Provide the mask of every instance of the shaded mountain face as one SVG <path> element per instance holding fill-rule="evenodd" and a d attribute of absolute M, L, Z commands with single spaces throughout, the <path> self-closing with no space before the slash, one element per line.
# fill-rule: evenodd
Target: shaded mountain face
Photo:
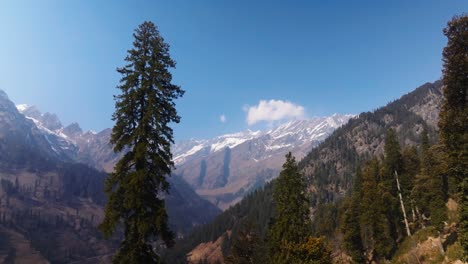
<path fill-rule="evenodd" d="M 105 241 L 101 239 L 96 226 L 102 220 L 105 197 L 102 190 L 106 174 L 84 165 L 70 162 L 67 152 L 68 141 L 48 132 L 48 128 L 38 126 L 35 119 L 27 118 L 20 113 L 4 92 L 0 91 L 0 214 L 0 231 L 2 235 L 0 259 L 10 259 L 16 262 L 31 261 L 28 263 L 44 263 L 45 259 L 55 263 L 61 263 L 84 260 L 96 256 L 96 263 L 103 262 L 101 257 L 114 251 L 115 241 Z M 49 115 L 45 120 L 51 120 Z M 51 122 L 53 128 L 55 122 Z"/>
<path fill-rule="evenodd" d="M 0 231 L 5 236 L 0 243 L 0 260 L 20 252 L 34 259 L 33 263 L 39 263 L 45 259 L 55 263 L 66 263 L 91 259 L 89 263 L 102 263 L 109 260 L 108 255 L 114 252 L 117 241 L 102 240 L 97 226 L 102 220 L 106 198 L 103 192 L 105 179 L 108 174 L 102 171 L 106 164 L 113 164 L 118 157 L 106 154 L 109 158 L 103 161 L 93 160 L 91 156 L 103 153 L 110 153 L 112 149 L 108 142 L 110 130 L 106 130 L 100 133 L 83 132 L 77 123 L 64 128 L 54 114 L 41 114 L 36 108 L 21 105 L 15 106 L 4 92 L 0 90 Z M 171 185 L 170 194 L 165 198 L 171 229 L 179 235 L 186 234 L 193 226 L 208 223 L 221 211 L 209 202 L 199 197 L 183 179 L 174 176 L 169 179 Z M 99 143 L 97 148 L 92 147 L 95 141 Z M 85 157 L 89 158 L 89 162 L 84 163 Z M 31 114 L 26 116 L 20 112 Z M 26 248 L 30 252 L 23 252 Z"/>
<path fill-rule="evenodd" d="M 267 131 L 246 131 L 234 134 L 229 134 L 206 140 L 194 140 L 182 142 L 175 145 L 174 150 L 174 160 L 177 168 L 176 172 L 184 178 L 188 183 L 194 187 L 198 194 L 215 204 L 222 209 L 226 209 L 230 206 L 238 202 L 248 193 L 264 184 L 277 176 L 285 159 L 285 155 L 290 151 L 299 159 L 305 156 L 312 148 L 322 141 L 336 129 L 346 123 L 353 115 L 335 115 L 328 117 L 319 117 L 306 120 L 294 120 Z"/>
<path fill-rule="evenodd" d="M 122 153 L 115 153 L 111 144 L 109 143 L 112 130 L 106 129 L 98 133 L 90 131 L 83 131 L 77 122 L 64 127 L 58 119 L 55 114 L 46 113 L 42 114 L 35 106 L 17 105 L 16 108 L 30 120 L 35 124 L 44 137 L 49 139 L 50 148 L 60 150 L 60 158 L 64 160 L 69 160 L 87 165 L 100 171 L 111 172 L 118 161 L 122 156 Z M 167 205 L 169 217 L 172 228 L 180 235 L 186 233 L 193 227 L 210 221 L 221 211 L 216 207 L 196 194 L 194 190 L 180 178 L 174 175 L 175 176 L 168 178 L 171 186 L 170 193 L 167 197 Z"/>

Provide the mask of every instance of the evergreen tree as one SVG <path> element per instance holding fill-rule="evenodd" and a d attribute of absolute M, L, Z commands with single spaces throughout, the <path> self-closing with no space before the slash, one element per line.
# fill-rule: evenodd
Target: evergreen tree
<path fill-rule="evenodd" d="M 468 54 L 468 16 L 460 16 L 452 19 L 444 30 L 444 33 L 448 40 L 447 46 L 443 49 L 443 69 L 444 99 L 439 118 L 440 138 L 441 142 L 446 148 L 449 158 L 450 175 L 458 179 L 459 182 L 466 177 L 468 177 L 468 131 L 467 127 L 468 121 L 468 62 L 467 58 Z"/>
<path fill-rule="evenodd" d="M 360 222 L 361 234 L 363 246 L 367 256 L 367 261 L 377 261 L 389 258 L 394 251 L 396 245 L 393 237 L 392 236 L 392 226 L 391 222 L 387 217 L 389 208 L 385 206 L 384 200 L 386 197 L 379 188 L 379 182 L 381 166 L 377 159 L 373 159 L 364 166 L 362 172 L 362 188 L 361 209 Z"/>
<path fill-rule="evenodd" d="M 453 183 L 456 184 L 460 183 L 460 193 L 462 194 L 460 198 L 460 214 L 461 218 L 460 233 L 461 243 L 468 255 L 468 226 L 464 218 L 468 215 L 467 198 L 466 194 L 468 185 L 464 183 L 468 177 L 468 131 L 467 127 L 468 121 L 468 22 L 468 15 L 455 16 L 448 24 L 444 30 L 444 34 L 448 40 L 447 45 L 443 51 L 443 69 L 444 99 L 439 118 L 440 139 L 446 150 L 448 155 L 448 173 Z"/>
<path fill-rule="evenodd" d="M 266 255 L 264 246 L 261 238 L 260 229 L 256 222 L 255 222 L 249 220 L 241 225 L 238 235 L 234 239 L 231 250 L 231 255 L 227 256 L 226 263 L 229 264 L 247 264 L 266 263 Z"/>
<path fill-rule="evenodd" d="M 308 200 L 306 196 L 306 185 L 302 175 L 300 173 L 295 159 L 290 152 L 286 156 L 286 161 L 283 165 L 283 169 L 276 181 L 274 187 L 273 197 L 276 204 L 276 212 L 273 224 L 269 232 L 269 237 L 270 263 L 293 263 L 293 253 L 289 245 L 303 243 L 311 232 L 311 221 L 309 215 L 309 209 Z"/>
<path fill-rule="evenodd" d="M 402 237 L 404 233 L 402 224 L 403 218 L 402 211 L 400 207 L 400 202 L 398 198 L 398 191 L 396 179 L 396 172 L 401 179 L 403 168 L 403 160 L 399 143 L 395 132 L 393 129 L 389 129 L 386 134 L 385 140 L 383 168 L 381 174 L 381 180 L 379 186 L 386 211 L 387 220 L 392 223 L 390 231 L 391 232 L 391 236 L 395 241 Z"/>
<path fill-rule="evenodd" d="M 445 153 L 440 145 L 436 145 L 431 147 L 422 153 L 421 169 L 415 180 L 415 185 L 412 192 L 412 196 L 415 198 L 416 204 L 423 215 L 431 217 L 431 223 L 441 230 L 443 226 L 443 222 L 446 218 L 446 208 L 445 204 L 446 200 L 446 178 L 444 174 L 447 169 L 446 157 Z"/>
<path fill-rule="evenodd" d="M 172 122 L 178 123 L 180 119 L 175 108 L 174 100 L 182 96 L 184 92 L 180 87 L 172 84 L 172 76 L 169 69 L 175 67 L 175 62 L 169 57 L 169 46 L 160 35 L 156 26 L 151 22 L 144 22 L 135 30 L 133 48 L 128 51 L 125 66 L 116 70 L 122 75 L 118 88 L 122 94 L 115 96 L 116 108 L 113 119 L 116 123 L 112 131 L 111 140 L 115 152 L 126 151 L 121 160 L 116 164 L 115 171 L 110 174 L 106 182 L 105 191 L 109 197 L 105 212 L 105 217 L 100 227 L 106 237 L 111 236 L 118 226 L 123 225 L 124 237 L 119 249 L 114 258 L 114 263 L 159 263 L 159 256 L 154 250 L 155 243 L 161 239 L 167 246 L 173 246 L 173 235 L 168 226 L 168 221 L 163 194 L 169 190 L 169 184 L 166 178 L 170 173 L 173 166 L 170 148 L 173 141 L 173 131 L 168 125 Z"/>
<path fill-rule="evenodd" d="M 467 233 L 468 227 L 468 178 L 465 178 L 462 183 L 461 190 L 461 201 L 460 208 L 461 206 L 460 213 L 460 230 L 459 234 L 462 247 L 463 246 L 465 254 L 465 260 L 468 260 L 468 231 Z"/>
<path fill-rule="evenodd" d="M 361 234 L 360 222 L 361 208 L 360 206 L 361 202 L 363 189 L 362 188 L 362 174 L 361 169 L 362 168 L 358 167 L 355 176 L 352 195 L 350 199 L 343 215 L 342 226 L 342 230 L 344 237 L 344 243 L 346 248 L 350 254 L 352 258 L 355 263 L 361 263 L 364 261 L 363 254 L 364 251 L 362 243 Z"/>

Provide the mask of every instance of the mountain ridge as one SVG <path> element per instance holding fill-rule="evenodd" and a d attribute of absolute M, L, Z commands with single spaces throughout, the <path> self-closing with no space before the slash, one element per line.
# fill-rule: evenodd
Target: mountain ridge
<path fill-rule="evenodd" d="M 178 142 L 172 146 L 175 166 L 174 174 L 183 178 L 201 196 L 220 208 L 225 209 L 239 201 L 248 193 L 261 186 L 277 176 L 286 152 L 291 151 L 298 157 L 302 157 L 315 145 L 322 141 L 335 129 L 346 123 L 353 115 L 346 115 L 334 114 L 330 116 L 288 121 L 270 129 L 254 131 L 248 130 L 221 135 L 213 138 L 187 140 Z M 35 123 L 55 145 L 54 149 L 60 149 L 69 158 L 107 172 L 111 172 L 115 163 L 120 159 L 122 154 L 115 153 L 110 143 L 111 129 L 105 129 L 100 132 L 83 131 L 77 122 L 64 127 L 55 114 L 46 113 L 42 114 L 36 107 L 20 104 L 16 108 Z"/>

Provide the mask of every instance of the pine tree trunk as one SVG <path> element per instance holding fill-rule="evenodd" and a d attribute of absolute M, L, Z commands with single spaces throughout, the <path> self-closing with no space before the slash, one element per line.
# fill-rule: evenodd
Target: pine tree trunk
<path fill-rule="evenodd" d="M 397 185 L 399 198 L 400 200 L 401 208 L 403 213 L 404 219 L 405 224 L 408 237 L 409 236 L 411 236 L 411 232 L 410 231 L 405 209 L 404 204 L 402 197 L 399 181 L 397 171 L 395 171 Z"/>

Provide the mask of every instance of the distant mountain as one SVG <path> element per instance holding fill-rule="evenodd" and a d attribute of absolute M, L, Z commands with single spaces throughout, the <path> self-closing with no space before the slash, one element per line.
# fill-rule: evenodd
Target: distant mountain
<path fill-rule="evenodd" d="M 55 114 L 47 113 L 42 113 L 34 106 L 29 106 L 24 104 L 16 105 L 17 110 L 24 115 L 26 119 L 33 122 L 49 144 L 48 149 L 57 154 L 57 157 L 62 160 L 76 162 L 88 165 L 100 171 L 111 172 L 117 161 L 121 158 L 122 154 L 114 152 L 110 143 L 111 129 L 106 129 L 98 133 L 91 131 L 83 131 L 78 123 L 73 123 L 67 126 L 63 126 L 61 122 Z M 172 227 L 180 234 L 186 233 L 194 226 L 209 222 L 221 211 L 207 201 L 201 198 L 196 193 L 183 179 L 175 175 L 169 178 L 171 186 L 170 194 L 167 198 L 167 206 Z"/>
<path fill-rule="evenodd" d="M 354 116 L 334 114 L 328 117 L 317 117 L 305 120 L 294 120 L 266 131 L 247 131 L 219 136 L 211 139 L 199 140 L 190 140 L 178 142 L 172 148 L 176 169 L 175 173 L 183 178 L 201 196 L 220 208 L 225 209 L 241 200 L 246 194 L 263 185 L 278 175 L 286 153 L 291 151 L 299 158 L 304 157 L 312 148 L 322 141 L 336 129 L 344 124 Z M 17 105 L 18 110 L 35 123 L 52 145 L 52 149 L 61 154 L 65 158 L 87 164 L 95 168 L 110 172 L 121 155 L 114 153 L 109 142 L 112 129 L 106 129 L 98 133 L 88 131 L 84 132 L 77 123 L 64 127 L 56 115 L 48 113 L 42 114 L 35 106 Z"/>
<path fill-rule="evenodd" d="M 112 165 L 118 157 L 108 155 L 113 150 L 108 143 L 109 129 L 99 133 L 83 132 L 77 123 L 64 127 L 55 115 L 47 113 L 43 114 L 36 108 L 23 105 L 15 106 L 4 92 L 0 90 L 0 236 L 0 260 L 13 259 L 19 263 L 28 259 L 29 263 L 46 263 L 45 259 L 54 263 L 84 262 L 89 263 L 106 263 L 109 259 L 109 254 L 114 253 L 116 241 L 104 241 L 96 227 L 102 219 L 106 198 L 103 192 L 105 179 L 108 175 L 103 171 L 107 164 Z M 171 189 L 166 201 L 171 228 L 179 235 L 185 234 L 194 226 L 207 223 L 221 211 L 209 202 L 199 197 L 191 187 L 181 178 L 175 175 L 169 178 Z M 115 157 L 104 160 L 94 160 L 90 158 L 101 153 L 106 153 L 107 157 Z M 90 162 L 81 162 L 87 156 Z"/>
<path fill-rule="evenodd" d="M 73 163 L 67 155 L 67 141 L 45 130 L 48 128 L 38 126 L 35 121 L 18 112 L 15 106 L 4 92 L 0 90 L 0 231 L 1 235 L 0 252 L 0 260 L 9 260 L 16 263 L 45 263 L 49 262 L 60 263 L 84 260 L 90 258 L 96 258 L 95 263 L 104 262 L 104 256 L 112 252 L 116 242 L 101 240 L 96 226 L 102 219 L 105 200 L 103 185 L 106 174 L 81 164 Z"/>
<path fill-rule="evenodd" d="M 177 168 L 176 173 L 180 175 L 196 189 L 197 193 L 223 209 L 225 209 L 238 202 L 248 193 L 264 184 L 277 176 L 283 163 L 285 154 L 291 151 L 299 158 L 303 157 L 315 146 L 325 139 L 336 129 L 348 122 L 352 115 L 341 115 L 335 114 L 328 117 L 317 117 L 305 120 L 295 120 L 266 131 L 246 131 L 233 134 L 229 134 L 205 140 L 191 140 L 177 143 L 174 147 L 174 159 Z"/>
<path fill-rule="evenodd" d="M 109 142 L 111 131 L 110 129 L 106 129 L 98 133 L 91 131 L 83 131 L 78 123 L 73 123 L 67 126 L 63 126 L 59 119 L 55 114 L 47 113 L 43 113 L 34 106 L 30 106 L 22 104 L 16 106 L 19 112 L 23 114 L 27 119 L 32 120 L 49 142 L 52 149 L 60 155 L 61 159 L 71 160 L 90 165 L 99 170 L 111 172 L 115 164 L 119 159 L 121 155 L 114 153 L 112 147 Z"/>

